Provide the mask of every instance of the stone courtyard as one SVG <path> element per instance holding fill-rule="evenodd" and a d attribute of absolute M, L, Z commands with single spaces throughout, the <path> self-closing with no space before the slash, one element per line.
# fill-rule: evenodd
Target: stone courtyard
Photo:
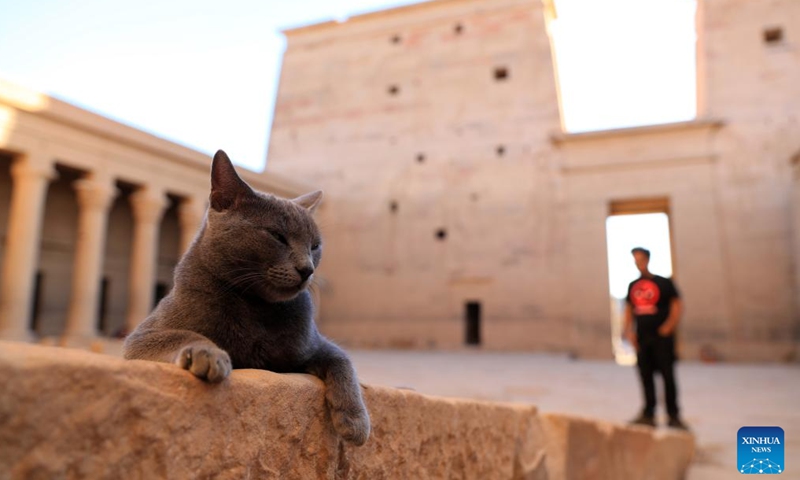
<path fill-rule="evenodd" d="M 572 360 L 566 356 L 513 353 L 496 353 L 472 351 L 437 352 L 363 351 L 351 352 L 363 383 L 412 388 L 424 394 L 535 404 L 542 412 L 559 412 L 616 422 L 625 422 L 636 414 L 640 404 L 639 386 L 634 368 L 619 366 L 610 361 Z M 785 457 L 787 464 L 781 479 L 800 479 L 800 466 L 795 465 L 800 457 L 800 407 L 800 368 L 797 364 L 785 365 L 706 364 L 695 362 L 683 362 L 678 364 L 679 397 L 684 417 L 696 435 L 697 451 L 687 480 L 719 480 L 736 478 L 736 432 L 740 427 L 749 425 L 780 426 L 786 433 Z"/>

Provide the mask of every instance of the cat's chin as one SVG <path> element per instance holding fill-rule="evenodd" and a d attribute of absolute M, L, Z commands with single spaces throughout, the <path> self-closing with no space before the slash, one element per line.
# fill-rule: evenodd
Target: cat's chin
<path fill-rule="evenodd" d="M 306 285 L 302 283 L 302 285 L 295 287 L 282 288 L 276 287 L 268 289 L 265 295 L 266 300 L 273 302 L 285 302 L 293 299 L 305 289 Z"/>

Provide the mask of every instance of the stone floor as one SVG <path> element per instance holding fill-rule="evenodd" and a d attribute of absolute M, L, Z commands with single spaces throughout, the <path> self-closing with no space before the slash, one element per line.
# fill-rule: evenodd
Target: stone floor
<path fill-rule="evenodd" d="M 428 394 L 536 404 L 542 411 L 562 412 L 619 422 L 623 422 L 635 415 L 640 407 L 640 391 L 634 367 L 621 367 L 610 361 L 571 360 L 564 356 L 513 353 L 455 352 L 352 351 L 352 356 L 363 382 L 409 388 Z M 685 419 L 697 436 L 698 451 L 687 480 L 717 480 L 741 478 L 736 469 L 736 432 L 745 425 L 780 426 L 785 430 L 786 470 L 779 479 L 800 479 L 800 365 L 763 365 L 707 364 L 684 362 L 678 365 L 679 397 Z"/>

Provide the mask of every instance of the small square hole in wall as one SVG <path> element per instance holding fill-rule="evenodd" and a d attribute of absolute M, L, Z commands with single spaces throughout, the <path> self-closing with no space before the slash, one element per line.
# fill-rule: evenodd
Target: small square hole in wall
<path fill-rule="evenodd" d="M 457 23 L 454 27 L 454 33 L 457 35 L 459 35 L 463 33 L 464 29 L 463 25 L 461 23 Z"/>
<path fill-rule="evenodd" d="M 494 79 L 497 81 L 504 81 L 508 79 L 509 77 L 509 71 L 507 67 L 496 67 L 494 70 Z"/>
<path fill-rule="evenodd" d="M 387 91 L 389 94 L 390 95 L 395 96 L 399 94 L 400 90 L 399 86 L 395 85 L 391 85 L 387 90 Z"/>
<path fill-rule="evenodd" d="M 402 39 L 400 35 L 395 34 L 390 38 L 390 42 L 393 44 L 397 44 L 401 43 Z"/>
<path fill-rule="evenodd" d="M 398 211 L 399 207 L 398 201 L 392 200 L 389 205 L 389 208 L 391 213 L 395 213 Z"/>
<path fill-rule="evenodd" d="M 498 157 L 503 157 L 506 151 L 505 147 L 502 145 L 500 145 L 496 147 L 496 153 Z"/>
<path fill-rule="evenodd" d="M 418 153 L 416 156 L 416 161 L 419 163 L 424 163 L 424 162 L 426 158 L 425 154 L 421 153 Z"/>
<path fill-rule="evenodd" d="M 447 230 L 443 228 L 440 228 L 436 230 L 435 235 L 436 239 L 440 241 L 444 241 L 446 239 L 447 235 Z"/>
<path fill-rule="evenodd" d="M 770 44 L 774 44 L 779 43 L 783 41 L 783 29 L 780 27 L 770 27 L 763 30 L 763 36 L 764 42 Z"/>

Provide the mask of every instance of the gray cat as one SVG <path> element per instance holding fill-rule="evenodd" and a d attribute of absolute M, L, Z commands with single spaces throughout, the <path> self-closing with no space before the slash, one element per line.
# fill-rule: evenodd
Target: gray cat
<path fill-rule="evenodd" d="M 227 155 L 220 149 L 212 161 L 210 204 L 205 221 L 191 246 L 176 267 L 173 289 L 156 308 L 125 340 L 124 357 L 174 363 L 207 382 L 222 382 L 233 368 L 255 368 L 284 373 L 293 372 L 314 374 L 325 382 L 325 396 L 335 430 L 346 440 L 358 445 L 365 444 L 370 432 L 370 421 L 354 369 L 346 354 L 317 331 L 313 318 L 313 305 L 307 288 L 321 257 L 321 237 L 312 216 L 322 197 L 319 191 L 289 200 L 254 191 L 237 174 Z"/>

